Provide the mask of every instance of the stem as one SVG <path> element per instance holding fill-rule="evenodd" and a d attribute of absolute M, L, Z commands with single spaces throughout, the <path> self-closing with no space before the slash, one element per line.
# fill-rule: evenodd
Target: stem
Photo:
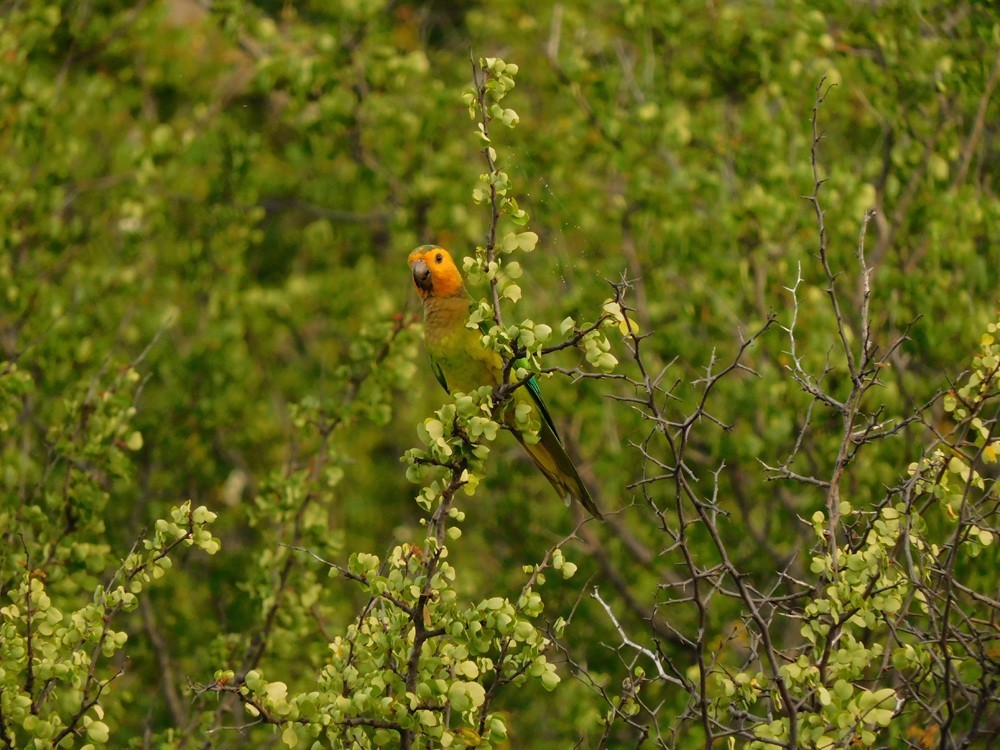
<path fill-rule="evenodd" d="M 500 209 L 496 189 L 495 178 L 498 172 L 489 139 L 489 126 L 491 119 L 488 113 L 486 98 L 486 82 L 490 73 L 472 55 L 470 49 L 470 58 L 473 70 L 473 79 L 476 90 L 477 103 L 482 131 L 487 143 L 483 151 L 490 179 L 489 183 L 491 215 L 490 224 L 486 237 L 485 254 L 487 268 L 495 261 L 495 250 L 497 230 L 500 214 Z M 490 281 L 491 298 L 495 320 L 499 326 L 503 326 L 503 321 L 496 274 Z"/>

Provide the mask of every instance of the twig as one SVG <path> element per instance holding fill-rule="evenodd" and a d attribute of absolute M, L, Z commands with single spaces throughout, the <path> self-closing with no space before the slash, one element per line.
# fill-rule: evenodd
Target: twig
<path fill-rule="evenodd" d="M 481 132 L 486 141 L 483 151 L 490 179 L 489 187 L 491 214 L 489 227 L 486 238 L 485 253 L 487 267 L 491 267 L 495 260 L 495 248 L 500 209 L 496 188 L 495 177 L 498 171 L 490 142 L 489 130 L 490 118 L 486 99 L 487 95 L 486 83 L 490 72 L 479 64 L 470 50 L 470 59 L 472 64 L 473 78 L 478 104 Z M 495 274 L 490 280 L 491 297 L 494 317 L 498 325 L 503 326 L 503 320 L 498 285 L 499 280 Z"/>
<path fill-rule="evenodd" d="M 683 681 L 667 673 L 662 664 L 657 654 L 630 639 L 619 622 L 611 608 L 601 596 L 598 588 L 595 586 L 591 595 L 601 605 L 622 641 L 625 645 L 650 659 L 656 668 L 659 678 L 686 690 L 690 687 Z"/>

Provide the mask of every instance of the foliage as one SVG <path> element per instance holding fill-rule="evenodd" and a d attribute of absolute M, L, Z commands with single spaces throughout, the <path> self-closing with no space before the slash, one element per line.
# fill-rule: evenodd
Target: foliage
<path fill-rule="evenodd" d="M 996 192 L 1000 18 L 989 4 L 713 3 L 484 3 L 62 2 L 0 2 L 0 579 L 0 747 L 449 747 L 990 746 L 1000 732 L 996 633 L 1000 216 Z M 404 259 L 413 245 L 433 241 L 453 249 L 477 300 L 469 321 L 505 359 L 506 384 L 444 399 L 427 368 Z M 565 508 L 499 427 L 498 410 L 529 375 L 540 377 L 552 414 L 608 522 Z"/>

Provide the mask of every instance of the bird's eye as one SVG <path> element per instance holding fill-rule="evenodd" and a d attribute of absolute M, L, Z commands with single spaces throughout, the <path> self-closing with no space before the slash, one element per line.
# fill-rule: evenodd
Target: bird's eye
<path fill-rule="evenodd" d="M 440 263 L 439 264 L 443 262 L 443 254 L 439 253 L 438 253 L 435 258 L 436 263 Z"/>

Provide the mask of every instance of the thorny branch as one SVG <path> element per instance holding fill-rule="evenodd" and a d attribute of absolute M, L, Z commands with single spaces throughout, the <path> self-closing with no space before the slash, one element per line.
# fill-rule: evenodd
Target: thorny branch
<path fill-rule="evenodd" d="M 695 673 L 687 711 L 668 720 L 673 734 L 661 732 L 659 708 L 638 695 L 653 688 L 629 682 L 618 697 L 594 686 L 583 668 L 570 660 L 582 680 L 603 695 L 613 709 L 608 714 L 662 747 L 674 746 L 688 721 L 699 726 L 707 747 L 721 739 L 761 740 L 754 728 L 785 716 L 788 735 L 773 745 L 792 749 L 800 743 L 801 713 L 818 710 L 817 690 L 800 695 L 784 677 L 783 666 L 810 652 L 785 628 L 798 628 L 808 603 L 843 574 L 837 557 L 862 550 L 886 512 L 906 505 L 900 517 L 908 532 L 890 553 L 890 564 L 906 571 L 906 579 L 883 587 L 871 578 L 859 597 L 868 603 L 897 589 L 910 591 L 898 611 L 885 612 L 867 637 L 884 645 L 881 670 L 872 682 L 896 687 L 896 713 L 911 704 L 932 721 L 941 748 L 955 748 L 1000 737 L 1000 709 L 993 651 L 1000 608 L 995 596 L 963 578 L 958 566 L 959 550 L 980 528 L 997 537 L 998 480 L 967 471 L 950 538 L 928 564 L 927 547 L 916 547 L 917 518 L 932 512 L 936 499 L 919 487 L 939 484 L 956 460 L 971 469 L 984 464 L 986 445 L 996 446 L 1000 423 L 1000 387 L 973 404 L 950 392 L 968 414 L 945 435 L 928 416 L 943 394 L 926 399 L 909 414 L 894 415 L 874 398 L 896 354 L 908 339 L 909 327 L 885 341 L 872 329 L 873 273 L 864 246 L 874 210 L 864 212 L 855 248 L 857 296 L 847 296 L 829 244 L 821 195 L 819 111 L 830 89 L 819 83 L 811 119 L 813 192 L 807 198 L 815 213 L 819 263 L 832 316 L 830 335 L 837 343 L 816 373 L 810 371 L 813 354 L 802 345 L 800 289 L 807 284 L 801 265 L 790 287 L 790 321 L 779 326 L 787 340 L 783 366 L 807 399 L 786 458 L 779 463 L 758 459 L 766 480 L 785 482 L 803 492 L 820 492 L 826 506 L 824 550 L 833 564 L 817 583 L 802 568 L 804 560 L 792 555 L 774 580 L 762 586 L 741 564 L 728 519 L 724 462 L 702 475 L 712 461 L 695 447 L 705 429 L 731 429 L 723 415 L 711 413 L 712 394 L 722 380 L 756 373 L 746 361 L 749 349 L 776 322 L 773 314 L 753 336 L 741 338 L 737 355 L 721 369 L 713 351 L 703 377 L 689 382 L 669 374 L 677 362 L 658 364 L 638 331 L 626 335 L 631 371 L 615 379 L 632 390 L 614 397 L 637 411 L 650 426 L 645 438 L 633 443 L 642 458 L 642 476 L 629 484 L 659 523 L 664 542 L 659 558 L 677 560 L 687 570 L 683 578 L 663 576 L 657 609 L 675 613 L 669 619 Z M 849 524 L 840 514 L 846 483 L 864 482 L 854 465 L 878 443 L 907 435 L 916 426 L 938 436 L 922 455 L 942 450 L 944 457 L 875 497 L 869 509 L 859 509 L 855 498 Z M 649 618 L 641 618 L 642 630 L 626 623 L 608 600 L 596 598 L 623 648 L 655 667 L 653 682 L 674 690 L 689 672 L 674 670 L 657 644 Z M 708 678 L 734 676 L 733 656 L 743 654 L 742 673 L 763 672 L 769 682 L 756 709 L 721 711 Z M 836 615 L 818 616 L 827 629 L 814 657 L 825 680 L 845 629 L 859 609 L 851 606 Z M 881 677 L 894 669 L 892 650 L 913 643 L 933 645 L 933 656 L 921 674 Z M 737 600 L 743 615 L 742 626 L 724 643 L 713 641 L 709 625 L 724 600 Z M 694 555 L 694 533 L 710 538 L 716 557 Z M 624 717 L 614 706 L 632 700 L 644 713 Z M 957 666 L 972 661 L 983 677 L 970 679 Z M 821 461 L 832 422 L 836 426 L 827 466 Z M 911 616 L 922 606 L 927 616 Z"/>

